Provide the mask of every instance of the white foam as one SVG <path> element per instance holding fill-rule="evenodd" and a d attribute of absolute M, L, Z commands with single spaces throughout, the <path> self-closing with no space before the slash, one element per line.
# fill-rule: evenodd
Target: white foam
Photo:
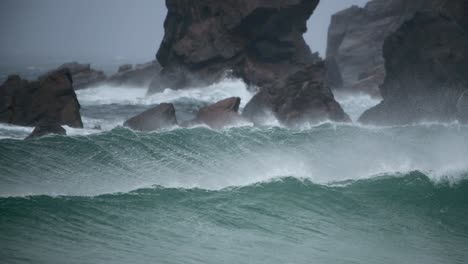
<path fill-rule="evenodd" d="M 199 101 L 212 103 L 230 97 L 241 97 L 241 108 L 252 98 L 253 94 L 247 90 L 245 83 L 239 79 L 232 79 L 228 78 L 220 82 L 209 86 L 200 88 L 190 88 L 179 90 L 165 89 L 163 92 L 150 95 L 147 95 L 147 88 L 129 87 L 115 87 L 107 85 L 100 86 L 96 88 L 81 90 L 77 91 L 77 95 L 80 102 L 83 106 L 94 105 L 112 104 L 133 105 L 152 105 L 167 102 L 169 103 L 181 100 L 188 99 Z"/>
<path fill-rule="evenodd" d="M 344 110 L 350 117 L 353 121 L 357 121 L 360 116 L 367 110 L 375 106 L 380 103 L 381 99 L 372 97 L 366 94 L 352 94 L 354 95 L 347 94 L 335 93 L 335 98 L 340 104 Z"/>

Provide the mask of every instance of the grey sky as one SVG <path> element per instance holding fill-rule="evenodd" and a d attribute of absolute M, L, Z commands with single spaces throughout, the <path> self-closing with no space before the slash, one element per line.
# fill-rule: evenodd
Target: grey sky
<path fill-rule="evenodd" d="M 164 0 L 0 0 L 0 58 L 5 61 L 25 60 L 37 61 L 42 59 L 75 60 L 91 62 L 121 60 L 131 62 L 141 62 L 151 60 L 156 52 L 163 34 L 163 22 L 166 12 Z M 316 12 L 309 22 L 309 31 L 306 35 L 306 40 L 313 50 L 324 54 L 326 43 L 327 30 L 331 14 L 355 4 L 362 5 L 368 0 L 322 0 Z"/>

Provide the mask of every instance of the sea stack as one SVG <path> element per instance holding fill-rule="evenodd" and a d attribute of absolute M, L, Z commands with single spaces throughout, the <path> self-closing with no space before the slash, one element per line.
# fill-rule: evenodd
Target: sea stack
<path fill-rule="evenodd" d="M 383 100 L 379 105 L 367 111 L 361 116 L 360 121 L 364 123 L 381 124 L 408 124 L 426 121 L 439 121 L 446 122 L 465 116 L 465 97 L 468 86 L 468 29 L 464 28 L 457 18 L 437 12 L 425 12 L 417 14 L 394 33 L 385 40 L 384 48 L 385 66 L 387 74 L 381 89 Z"/>
<path fill-rule="evenodd" d="M 294 120 L 315 121 L 327 118 L 338 121 L 347 121 L 348 117 L 335 100 L 330 90 L 324 83 L 324 63 L 312 53 L 302 36 L 307 30 L 307 21 L 320 1 L 316 0 L 272 0 L 268 1 L 256 0 L 229 0 L 225 1 L 209 0 L 192 1 L 188 0 L 166 0 L 168 12 L 165 22 L 165 35 L 157 55 L 157 59 L 163 68 L 161 78 L 152 82 L 149 92 L 154 93 L 166 88 L 179 89 L 188 87 L 208 85 L 221 79 L 228 74 L 242 79 L 250 86 L 259 87 L 260 91 L 250 103 L 249 117 L 260 118 L 265 107 L 282 122 L 288 122 L 290 116 L 295 116 Z M 293 106 L 295 99 L 302 94 L 309 94 L 306 98 L 301 100 L 301 106 Z M 274 103 L 264 103 L 268 94 L 274 94 Z"/>
<path fill-rule="evenodd" d="M 329 27 L 327 49 L 326 53 L 327 67 L 327 82 L 333 89 L 351 93 L 366 93 L 377 97 L 380 96 L 379 86 L 383 83 L 385 76 L 384 59 L 382 55 L 383 44 L 386 37 L 397 30 L 402 24 L 413 16 L 415 12 L 425 10 L 430 10 L 432 5 L 432 0 L 372 0 L 363 7 L 353 6 L 337 13 L 332 16 L 331 23 Z"/>

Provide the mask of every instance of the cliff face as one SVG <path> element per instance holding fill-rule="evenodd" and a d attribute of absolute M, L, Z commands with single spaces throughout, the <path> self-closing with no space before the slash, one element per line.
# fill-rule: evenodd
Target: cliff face
<path fill-rule="evenodd" d="M 222 1 L 214 0 L 166 0 L 168 12 L 164 25 L 165 29 L 165 35 L 157 54 L 157 58 L 163 68 L 161 78 L 151 84 L 149 92 L 156 92 L 168 87 L 176 89 L 200 85 L 205 85 L 221 80 L 228 70 L 233 76 L 242 78 L 248 85 L 260 87 L 260 93 L 274 92 L 280 94 L 297 95 L 279 92 L 286 87 L 274 87 L 278 80 L 284 80 L 298 72 L 306 69 L 313 70 L 310 66 L 319 61 L 318 57 L 313 55 L 302 37 L 307 30 L 306 23 L 318 4 L 319 0 L 226 0 Z M 336 103 L 329 89 L 323 85 L 323 80 L 320 75 L 315 81 L 318 85 L 310 86 L 304 85 L 304 81 L 294 84 L 299 87 L 306 87 L 326 97 L 328 101 Z M 283 105 L 288 98 L 283 98 L 278 104 Z M 345 114 L 339 119 L 346 119 Z M 317 76 L 311 73 L 307 76 Z"/>
<path fill-rule="evenodd" d="M 379 86 L 383 81 L 385 76 L 384 61 L 382 54 L 382 49 L 385 38 L 400 27 L 402 23 L 411 18 L 415 12 L 423 10 L 429 10 L 432 5 L 432 0 L 373 0 L 368 3 L 362 8 L 355 6 L 342 11 L 332 16 L 328 34 L 327 59 L 327 63 L 335 67 L 329 67 L 330 72 L 327 76 L 327 82 L 335 89 L 342 89 L 349 92 L 361 92 L 368 93 L 372 95 L 379 95 Z"/>
<path fill-rule="evenodd" d="M 381 87 L 383 102 L 377 106 L 364 113 L 360 120 L 365 123 L 384 124 L 406 124 L 423 121 L 448 121 L 467 116 L 466 97 L 468 86 L 468 28 L 463 28 L 461 21 L 466 17 L 462 16 L 450 16 L 450 9 L 438 9 L 433 12 L 418 13 L 394 33 L 385 40 L 384 48 L 385 66 L 387 74 L 384 83 Z M 466 4 L 466 0 L 462 0 L 457 2 Z M 453 4 L 458 0 L 450 0 Z"/>

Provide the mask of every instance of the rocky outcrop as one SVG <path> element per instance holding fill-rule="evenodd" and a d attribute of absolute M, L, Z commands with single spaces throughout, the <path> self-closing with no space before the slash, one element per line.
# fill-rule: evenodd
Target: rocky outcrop
<path fill-rule="evenodd" d="M 455 19 L 446 15 L 441 15 L 436 12 L 426 12 L 417 14 L 394 33 L 385 40 L 384 51 L 386 74 L 385 82 L 381 87 L 381 93 L 384 100 L 377 106 L 367 111 L 361 116 L 360 121 L 364 123 L 383 124 L 406 124 L 424 121 L 447 121 L 454 120 L 462 114 L 465 104 L 464 93 L 468 87 L 468 31 Z"/>
<path fill-rule="evenodd" d="M 332 73 L 327 75 L 327 83 L 331 85 L 333 89 L 341 89 L 347 92 L 361 92 L 370 94 L 375 96 L 379 96 L 379 85 L 383 83 L 385 76 L 384 60 L 382 54 L 383 45 L 385 38 L 398 29 L 404 22 L 412 17 L 416 11 L 430 10 L 432 5 L 432 0 L 373 0 L 368 3 L 362 8 L 354 6 L 333 15 L 329 29 L 326 57 L 327 63 L 333 66 L 328 70 Z"/>
<path fill-rule="evenodd" d="M 126 64 L 119 67 L 118 73 L 112 76 L 108 80 L 109 85 L 120 86 L 124 85 L 127 86 L 135 86 L 139 87 L 144 86 L 148 86 L 152 80 L 156 81 L 161 69 L 160 65 L 156 61 L 152 61 L 144 64 L 137 64 L 134 68 L 131 64 Z"/>
<path fill-rule="evenodd" d="M 36 126 L 34 130 L 32 132 L 26 139 L 31 139 L 41 137 L 52 134 L 61 135 L 66 135 L 66 131 L 63 127 L 58 124 L 50 123 L 52 124 L 47 124 Z"/>
<path fill-rule="evenodd" d="M 80 114 L 80 106 L 73 88 L 71 74 L 68 69 L 64 69 L 53 72 L 41 77 L 36 81 L 31 82 L 22 79 L 16 75 L 9 76 L 7 80 L 0 86 L 0 122 L 26 126 L 34 126 L 53 123 L 78 128 L 82 128 L 83 126 Z"/>
<path fill-rule="evenodd" d="M 433 0 L 433 9 L 440 14 L 452 17 L 458 23 L 464 28 L 467 29 L 468 27 L 468 0 Z"/>
<path fill-rule="evenodd" d="M 84 89 L 94 87 L 103 83 L 107 80 L 107 76 L 105 75 L 103 71 L 99 71 L 91 68 L 90 64 L 82 64 L 75 62 L 69 62 L 71 63 L 66 63 L 60 66 L 57 70 L 67 69 L 70 71 L 73 81 L 73 86 L 75 90 Z"/>
<path fill-rule="evenodd" d="M 150 92 L 157 92 L 168 87 L 177 89 L 194 86 L 207 85 L 218 81 L 227 74 L 241 78 L 249 85 L 259 87 L 263 94 L 281 91 L 283 87 L 278 87 L 277 82 L 313 68 L 318 68 L 314 64 L 324 67 L 317 56 L 313 54 L 303 39 L 303 34 L 307 29 L 306 23 L 318 4 L 319 0 L 228 0 L 224 1 L 212 0 L 200 0 L 195 2 L 188 0 L 166 0 L 168 12 L 165 22 L 165 35 L 156 57 L 163 68 L 161 77 L 150 85 Z M 293 90 L 310 89 L 310 101 L 302 100 L 303 104 L 315 104 L 315 100 L 322 98 L 333 101 L 336 106 L 341 109 L 328 88 L 324 84 L 321 78 L 288 83 Z M 295 109 L 287 106 L 278 106 L 271 110 L 273 114 L 287 115 L 276 111 L 280 109 Z M 275 101 L 279 104 L 293 100 L 293 97 Z M 295 93 L 281 92 L 286 96 L 294 96 Z M 315 117 L 324 113 L 308 113 Z M 328 117 L 336 115 L 327 113 Z"/>
<path fill-rule="evenodd" d="M 329 89 L 323 85 L 324 72 L 323 62 L 314 64 L 305 69 L 280 79 L 277 84 L 270 89 L 264 89 L 254 96 L 252 100 L 248 103 L 243 112 L 243 116 L 250 120 L 256 124 L 263 124 L 274 113 L 276 118 L 281 122 L 289 126 L 295 126 L 302 123 L 309 122 L 317 122 L 327 120 L 332 120 L 344 122 L 350 121 L 348 116 L 334 99 L 333 95 Z"/>
<path fill-rule="evenodd" d="M 208 106 L 201 108 L 196 116 L 195 120 L 191 121 L 190 124 L 203 124 L 207 125 L 212 128 L 218 129 L 244 121 L 238 112 L 241 100 L 240 98 L 236 97 L 231 97 L 233 98 L 228 98 Z"/>
<path fill-rule="evenodd" d="M 177 125 L 177 121 L 173 104 L 167 103 L 162 103 L 128 120 L 123 125 L 135 130 L 142 131 L 153 131 L 166 128 L 169 128 Z"/>

